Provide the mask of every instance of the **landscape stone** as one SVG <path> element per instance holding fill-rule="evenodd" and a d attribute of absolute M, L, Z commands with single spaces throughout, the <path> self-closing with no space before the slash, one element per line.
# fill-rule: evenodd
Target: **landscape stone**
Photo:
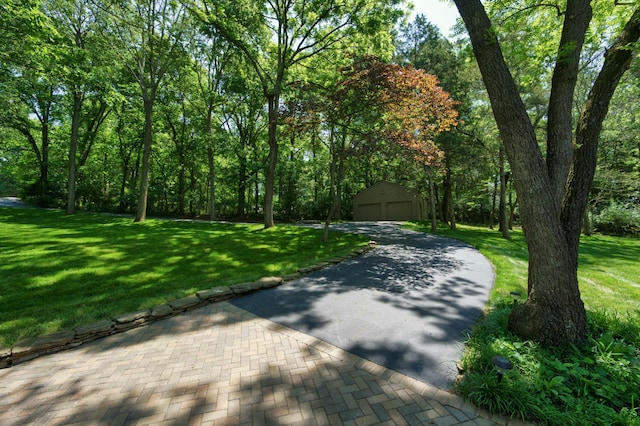
<path fill-rule="evenodd" d="M 277 277 L 273 276 L 275 277 L 264 277 L 258 280 L 259 284 L 261 282 L 262 288 L 268 288 L 275 287 L 279 285 L 283 282 L 283 278 L 281 277 Z"/>
<path fill-rule="evenodd" d="M 75 329 L 75 333 L 76 337 L 81 336 L 93 334 L 102 334 L 110 332 L 114 324 L 112 320 L 103 320 L 91 324 L 80 326 Z"/>
<path fill-rule="evenodd" d="M 230 288 L 226 286 L 216 287 L 210 289 L 198 291 L 196 294 L 201 300 L 216 301 L 223 300 L 231 297 L 234 293 Z"/>
<path fill-rule="evenodd" d="M 166 304 L 162 304 L 154 308 L 151 313 L 152 317 L 156 318 L 160 318 L 168 316 L 172 314 L 173 313 L 173 309 L 170 305 Z"/>
<path fill-rule="evenodd" d="M 19 357 L 24 354 L 36 353 L 45 351 L 47 349 L 58 346 L 65 346 L 73 341 L 75 333 L 70 330 L 23 340 L 19 342 L 12 348 L 12 357 Z"/>
<path fill-rule="evenodd" d="M 198 297 L 194 295 L 189 296 L 179 299 L 177 299 L 168 303 L 173 309 L 175 311 L 183 311 L 196 306 L 202 303 L 202 300 Z"/>
<path fill-rule="evenodd" d="M 139 311 L 126 314 L 113 318 L 113 320 L 118 324 L 130 323 L 142 319 L 147 319 L 151 314 L 151 310 L 145 310 Z"/>
<path fill-rule="evenodd" d="M 301 268 L 297 271 L 302 274 L 306 274 L 320 270 L 330 265 L 327 263 L 323 263 L 321 264 L 315 265 L 305 268 Z"/>
<path fill-rule="evenodd" d="M 130 329 L 139 327 L 149 322 L 149 317 L 143 317 L 130 322 L 118 323 L 116 323 L 114 327 L 116 331 L 121 331 L 128 330 Z"/>
<path fill-rule="evenodd" d="M 0 346 L 0 360 L 3 360 L 11 356 L 12 352 L 11 348 L 6 348 L 2 346 Z"/>
<path fill-rule="evenodd" d="M 283 279 L 283 281 L 292 281 L 297 279 L 301 277 L 302 274 L 298 272 L 290 274 L 284 276 Z"/>
<path fill-rule="evenodd" d="M 231 290 L 237 295 L 241 295 L 254 291 L 256 291 L 262 288 L 262 284 L 259 282 L 248 282 L 250 283 L 246 283 L 238 284 L 230 286 Z"/>

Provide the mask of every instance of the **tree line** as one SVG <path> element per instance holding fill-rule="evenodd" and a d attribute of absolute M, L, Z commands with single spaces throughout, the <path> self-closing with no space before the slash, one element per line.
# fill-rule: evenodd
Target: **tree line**
<path fill-rule="evenodd" d="M 449 41 L 422 15 L 407 23 L 405 5 L 400 2 L 381 6 L 358 0 L 350 7 L 324 2 L 303 2 L 303 9 L 288 1 L 249 8 L 250 2 L 181 2 L 169 1 L 117 2 L 90 0 L 2 1 L 3 19 L 0 29 L 3 41 L 1 79 L 3 108 L 0 113 L 1 151 L 0 188 L 3 193 L 19 194 L 45 205 L 65 205 L 70 214 L 77 208 L 136 213 L 143 220 L 147 210 L 154 214 L 186 216 L 261 218 L 270 210 L 281 220 L 324 218 L 333 207 L 335 218 L 349 218 L 351 196 L 379 180 L 395 180 L 429 195 L 439 220 L 487 223 L 507 230 L 520 215 L 509 168 L 467 40 Z M 386 134 L 376 131 L 389 112 L 376 111 L 362 92 L 341 115 L 342 124 L 317 110 L 321 100 L 335 103 L 344 68 L 365 64 L 368 55 L 386 63 L 426 70 L 456 103 L 460 125 L 436 131 L 430 141 L 440 157 L 429 165 L 414 161 Z M 623 82 L 618 109 L 624 110 L 623 126 L 605 126 L 596 183 L 589 205 L 592 214 L 619 212 L 629 215 L 628 206 L 637 200 L 638 148 L 633 138 L 636 113 L 625 107 L 634 93 L 638 74 L 636 70 Z M 542 131 L 546 118 L 543 77 L 550 70 L 541 57 L 528 69 L 517 66 L 536 128 Z M 532 55 L 516 50 L 507 56 L 513 61 L 527 61 Z M 507 32 L 518 36 L 518 28 L 506 21 Z M 602 226 L 615 227 L 614 220 L 603 221 Z"/>
<path fill-rule="evenodd" d="M 409 125 L 406 118 L 419 110 L 407 103 L 391 111 L 390 90 L 372 106 L 374 82 L 357 81 L 356 67 L 401 64 L 376 77 L 392 82 L 424 68 L 432 77 L 428 87 L 452 94 L 449 109 L 461 109 L 466 98 L 461 54 L 422 16 L 409 25 L 399 25 L 405 14 L 403 3 L 379 5 L 364 0 L 341 6 L 332 2 L 270 3 L 268 8 L 252 8 L 241 2 L 220 3 L 159 1 L 119 2 L 88 0 L 54 0 L 22 2 L 3 0 L 2 49 L 0 132 L 2 136 L 0 182 L 2 193 L 19 194 L 41 205 L 64 205 L 70 214 L 78 208 L 136 213 L 137 220 L 143 220 L 147 213 L 199 217 L 262 217 L 272 212 L 283 221 L 326 217 L 349 218 L 351 196 L 380 180 L 393 180 L 426 192 L 430 186 L 440 219 L 453 218 L 453 183 L 444 166 L 453 167 L 455 146 L 466 137 L 449 124 L 438 127 L 424 121 L 424 147 L 434 157 L 418 161 L 410 142 L 391 130 L 389 116 L 395 116 L 396 129 Z M 493 209 L 486 203 L 491 184 L 465 181 L 479 199 L 466 201 L 458 216 L 473 221 L 487 221 Z M 422 117 L 432 121 L 439 111 L 434 107 Z M 488 168 L 477 174 L 484 179 L 491 175 Z M 404 81 L 405 89 L 417 82 Z M 445 145 L 452 153 L 444 157 Z M 354 75 L 344 74 L 350 66 Z"/>

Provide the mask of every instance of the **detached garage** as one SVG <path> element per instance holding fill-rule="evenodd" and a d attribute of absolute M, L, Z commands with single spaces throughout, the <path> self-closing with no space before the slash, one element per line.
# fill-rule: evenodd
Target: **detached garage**
<path fill-rule="evenodd" d="M 386 220 L 393 221 L 416 220 L 422 220 L 425 212 L 425 203 L 421 193 L 415 190 L 405 188 L 401 185 L 385 181 L 381 181 L 355 195 L 353 201 L 353 215 L 354 221 L 375 221 Z"/>

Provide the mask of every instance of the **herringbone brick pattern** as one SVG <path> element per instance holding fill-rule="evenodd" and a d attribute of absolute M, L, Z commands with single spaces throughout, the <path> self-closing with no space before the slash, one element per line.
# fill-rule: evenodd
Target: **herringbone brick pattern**
<path fill-rule="evenodd" d="M 484 415 L 480 417 L 477 410 L 457 397 L 347 353 L 326 343 L 256 316 L 226 303 L 219 303 L 79 347 L 0 371 L 0 425 L 42 424 L 47 425 L 72 424 L 135 425 L 217 424 L 224 425 L 369 425 L 378 424 L 441 425 L 486 425 L 507 422 Z"/>

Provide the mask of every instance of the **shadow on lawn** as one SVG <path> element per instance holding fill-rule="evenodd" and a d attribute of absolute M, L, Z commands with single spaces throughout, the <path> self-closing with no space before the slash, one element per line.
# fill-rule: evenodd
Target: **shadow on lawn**
<path fill-rule="evenodd" d="M 267 423 L 288 424 L 292 421 L 286 414 L 290 404 L 297 404 L 308 419 L 330 416 L 343 422 L 375 413 L 380 422 L 391 419 L 382 402 L 398 409 L 401 417 L 419 423 L 428 420 L 411 417 L 431 410 L 418 397 L 405 393 L 400 398 L 384 379 L 351 368 L 340 361 L 319 358 L 314 348 L 284 337 L 257 349 L 251 345 L 256 333 L 250 330 L 231 339 L 214 333 L 253 320 L 251 315 L 222 315 L 215 304 L 194 311 L 91 343 L 55 356 L 51 360 L 40 359 L 0 372 L 0 382 L 11 383 L 14 388 L 0 387 L 0 406 L 7 404 L 28 417 L 16 417 L 16 424 L 41 421 L 56 413 L 64 413 L 65 421 L 90 421 L 98 424 L 129 423 L 144 419 L 194 421 L 201 416 L 217 416 L 238 421 L 253 420 L 257 412 Z M 425 236 L 403 235 L 393 244 L 389 233 L 378 237 L 388 243 L 366 255 L 314 273 L 294 282 L 235 300 L 235 304 L 272 319 L 373 361 L 440 387 L 448 388 L 464 335 L 482 311 L 493 278 L 490 266 L 478 253 L 458 241 Z M 247 362 L 260 370 L 256 375 L 227 377 L 225 372 Z M 286 373 L 285 366 L 293 365 L 312 365 L 307 372 Z M 40 377 L 30 372 L 27 380 L 21 383 L 23 367 L 43 370 Z M 264 350 L 266 355 L 253 362 L 250 354 Z M 51 387 L 50 375 L 57 384 Z M 354 398 L 363 403 L 353 405 Z"/>
<path fill-rule="evenodd" d="M 0 264 L 0 286 L 4 307 L 0 313 L 1 333 L 6 347 L 28 336 L 53 332 L 51 328 L 68 329 L 117 315 L 155 306 L 167 301 L 193 294 L 198 290 L 250 281 L 282 271 L 290 273 L 300 266 L 308 266 L 341 250 L 345 252 L 355 244 L 353 239 L 333 240 L 331 244 L 322 244 L 320 231 L 309 229 L 262 231 L 259 225 L 226 224 L 220 223 L 153 220 L 140 224 L 129 218 L 83 213 L 66 217 L 62 211 L 12 208 L 0 210 L 0 226 L 6 225 L 1 241 Z M 309 264 L 300 265 L 301 258 Z"/>

